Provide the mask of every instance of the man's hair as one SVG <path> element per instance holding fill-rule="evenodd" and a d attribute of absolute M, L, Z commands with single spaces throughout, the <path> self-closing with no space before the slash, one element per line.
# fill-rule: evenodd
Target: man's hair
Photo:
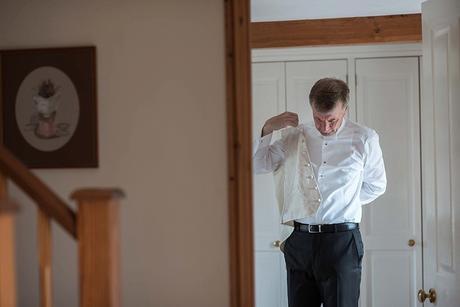
<path fill-rule="evenodd" d="M 343 81 L 338 79 L 332 78 L 324 78 L 319 80 L 315 83 L 311 89 L 309 97 L 310 103 L 317 111 L 325 113 L 331 111 L 340 100 L 343 104 L 343 107 L 347 107 L 348 103 L 349 95 L 349 88 L 347 84 Z"/>

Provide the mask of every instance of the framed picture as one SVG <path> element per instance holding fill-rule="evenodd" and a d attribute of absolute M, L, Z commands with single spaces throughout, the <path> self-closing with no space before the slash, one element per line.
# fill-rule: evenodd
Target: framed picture
<path fill-rule="evenodd" d="M 95 47 L 74 47 L 72 48 L 62 48 L 7 50 L 0 50 L 0 106 L 2 122 L 0 129 L 2 144 L 30 168 L 69 168 L 98 167 L 97 107 L 96 94 L 96 52 Z"/>

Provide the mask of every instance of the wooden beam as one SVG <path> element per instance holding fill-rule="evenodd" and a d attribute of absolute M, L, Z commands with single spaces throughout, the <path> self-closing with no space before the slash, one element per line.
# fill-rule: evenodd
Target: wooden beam
<path fill-rule="evenodd" d="M 392 42 L 418 42 L 422 40 L 421 29 L 421 14 L 408 14 L 404 15 L 397 15 L 328 19 L 305 20 L 266 22 L 259 22 L 251 23 L 251 48 L 291 47 L 296 46 L 307 46 L 328 45 L 361 44 Z"/>
<path fill-rule="evenodd" d="M 229 211 L 230 277 L 230 307 L 254 307 L 254 294 L 253 228 L 252 209 L 251 116 L 251 73 L 249 36 L 250 18 L 250 9 L 249 0 L 225 0 L 226 47 L 227 112 L 227 128 Z"/>

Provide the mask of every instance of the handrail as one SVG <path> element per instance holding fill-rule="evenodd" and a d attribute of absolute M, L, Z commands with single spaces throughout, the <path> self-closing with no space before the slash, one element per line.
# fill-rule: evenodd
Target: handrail
<path fill-rule="evenodd" d="M 76 220 L 76 215 L 74 211 L 55 193 L 35 175 L 4 146 L 0 145 L 0 171 L 4 173 L 4 175 L 8 177 L 36 202 L 40 209 L 49 216 L 57 221 L 69 234 L 75 238 L 77 238 Z"/>

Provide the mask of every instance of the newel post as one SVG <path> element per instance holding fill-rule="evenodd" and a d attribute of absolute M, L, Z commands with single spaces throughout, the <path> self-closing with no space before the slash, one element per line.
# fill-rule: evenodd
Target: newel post
<path fill-rule="evenodd" d="M 71 198 L 75 200 L 78 205 L 77 220 L 77 231 L 79 255 L 80 293 L 80 307 L 98 307 L 102 306 L 113 307 L 119 307 L 121 290 L 120 285 L 120 230 L 119 199 L 123 197 L 123 192 L 117 189 L 80 189 L 71 194 Z"/>
<path fill-rule="evenodd" d="M 0 307 L 6 306 L 11 307 L 16 306 L 16 276 L 15 253 L 15 216 L 19 207 L 7 199 L 6 177 L 0 172 Z"/>

